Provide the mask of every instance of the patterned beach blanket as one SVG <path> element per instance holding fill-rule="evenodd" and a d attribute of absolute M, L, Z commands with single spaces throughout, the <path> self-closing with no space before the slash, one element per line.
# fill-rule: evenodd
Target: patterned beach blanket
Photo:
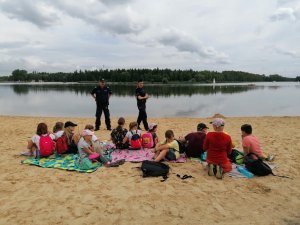
<path fill-rule="evenodd" d="M 60 169 L 70 171 L 74 171 L 86 173 L 90 173 L 96 171 L 100 166 L 101 168 L 101 163 L 96 162 L 92 164 L 94 164 L 94 168 L 93 169 L 85 170 L 79 169 L 76 165 L 76 163 L 78 159 L 78 155 L 76 154 L 65 154 L 67 155 L 62 155 L 55 158 L 54 156 L 52 157 L 42 158 L 38 159 L 32 158 L 28 158 L 24 160 L 21 161 L 22 164 L 26 164 L 33 165 L 45 168 L 49 168 Z"/>
<path fill-rule="evenodd" d="M 118 160 L 124 159 L 129 162 L 141 162 L 147 160 L 152 160 L 154 153 L 151 151 L 152 149 L 131 150 L 117 150 L 119 149 L 112 151 L 111 156 L 112 162 L 114 162 Z M 180 158 L 178 160 L 174 161 L 169 161 L 172 162 L 183 163 L 187 161 L 185 154 L 182 154 Z"/>
<path fill-rule="evenodd" d="M 238 171 L 237 166 L 236 164 L 232 163 L 232 171 L 231 171 L 227 173 L 224 174 L 226 175 L 233 178 L 247 178 L 247 177 Z M 276 168 L 276 165 L 267 163 L 273 171 L 274 168 Z M 243 164 L 242 166 L 244 166 Z"/>

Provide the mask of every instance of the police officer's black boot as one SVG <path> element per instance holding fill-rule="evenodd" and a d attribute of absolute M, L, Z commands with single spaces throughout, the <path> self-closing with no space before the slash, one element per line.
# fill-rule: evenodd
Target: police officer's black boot
<path fill-rule="evenodd" d="M 97 131 L 101 129 L 100 128 L 101 122 L 100 117 L 96 117 L 95 126 L 95 130 L 93 131 Z"/>

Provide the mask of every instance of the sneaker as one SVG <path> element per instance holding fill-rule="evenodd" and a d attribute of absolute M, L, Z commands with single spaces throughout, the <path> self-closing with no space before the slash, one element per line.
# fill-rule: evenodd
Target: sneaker
<path fill-rule="evenodd" d="M 221 165 L 216 165 L 216 171 L 215 175 L 217 179 L 222 179 L 223 177 L 223 170 Z"/>
<path fill-rule="evenodd" d="M 125 163 L 125 159 L 120 159 L 122 160 L 118 160 L 114 163 L 118 163 L 118 165 L 123 165 Z"/>
<path fill-rule="evenodd" d="M 273 161 L 275 157 L 274 155 L 268 155 L 268 158 L 267 156 L 266 161 Z"/>
<path fill-rule="evenodd" d="M 208 164 L 208 175 L 211 176 L 215 176 L 215 165 L 213 164 Z"/>
<path fill-rule="evenodd" d="M 104 165 L 106 167 L 117 167 L 120 165 L 116 162 L 109 162 Z"/>

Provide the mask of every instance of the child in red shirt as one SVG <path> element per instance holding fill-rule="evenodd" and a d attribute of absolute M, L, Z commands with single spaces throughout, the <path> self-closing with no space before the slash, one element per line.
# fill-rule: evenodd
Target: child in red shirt
<path fill-rule="evenodd" d="M 213 125 L 214 132 L 209 132 L 206 136 L 203 147 L 207 152 L 207 160 L 209 169 L 208 174 L 211 176 L 215 176 L 219 179 L 223 179 L 223 174 L 232 170 L 232 166 L 228 157 L 231 153 L 232 149 L 232 142 L 231 137 L 227 134 L 223 132 L 224 127 L 225 123 L 223 119 L 217 118 L 210 123 Z"/>

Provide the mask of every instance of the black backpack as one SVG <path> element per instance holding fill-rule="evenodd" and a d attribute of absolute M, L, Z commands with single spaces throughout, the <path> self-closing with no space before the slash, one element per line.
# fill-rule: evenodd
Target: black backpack
<path fill-rule="evenodd" d="M 249 153 L 244 157 L 244 161 L 246 169 L 248 170 L 255 175 L 260 176 L 266 176 L 270 174 L 273 174 L 272 169 L 265 163 L 264 163 L 260 157 L 253 153 Z M 253 155 L 254 157 L 251 156 Z"/>
<path fill-rule="evenodd" d="M 271 174 L 274 176 L 276 176 L 284 178 L 288 178 L 293 179 L 287 176 L 277 175 L 275 175 L 269 165 L 264 162 L 263 161 L 259 156 L 253 153 L 250 153 L 245 156 L 244 157 L 245 168 L 255 175 L 260 176 L 266 176 L 270 174 Z M 252 156 L 253 154 L 254 158 Z"/>
<path fill-rule="evenodd" d="M 160 162 L 151 161 L 145 160 L 147 161 L 143 161 L 142 164 L 141 169 L 143 173 L 143 177 L 157 177 L 162 176 L 163 178 L 162 182 L 163 181 L 164 181 L 168 178 L 167 174 L 168 175 L 170 167 L 169 166 L 165 164 Z"/>
<path fill-rule="evenodd" d="M 186 152 L 187 147 L 187 143 L 183 143 L 177 140 L 176 140 L 179 146 L 179 153 L 182 154 Z"/>

